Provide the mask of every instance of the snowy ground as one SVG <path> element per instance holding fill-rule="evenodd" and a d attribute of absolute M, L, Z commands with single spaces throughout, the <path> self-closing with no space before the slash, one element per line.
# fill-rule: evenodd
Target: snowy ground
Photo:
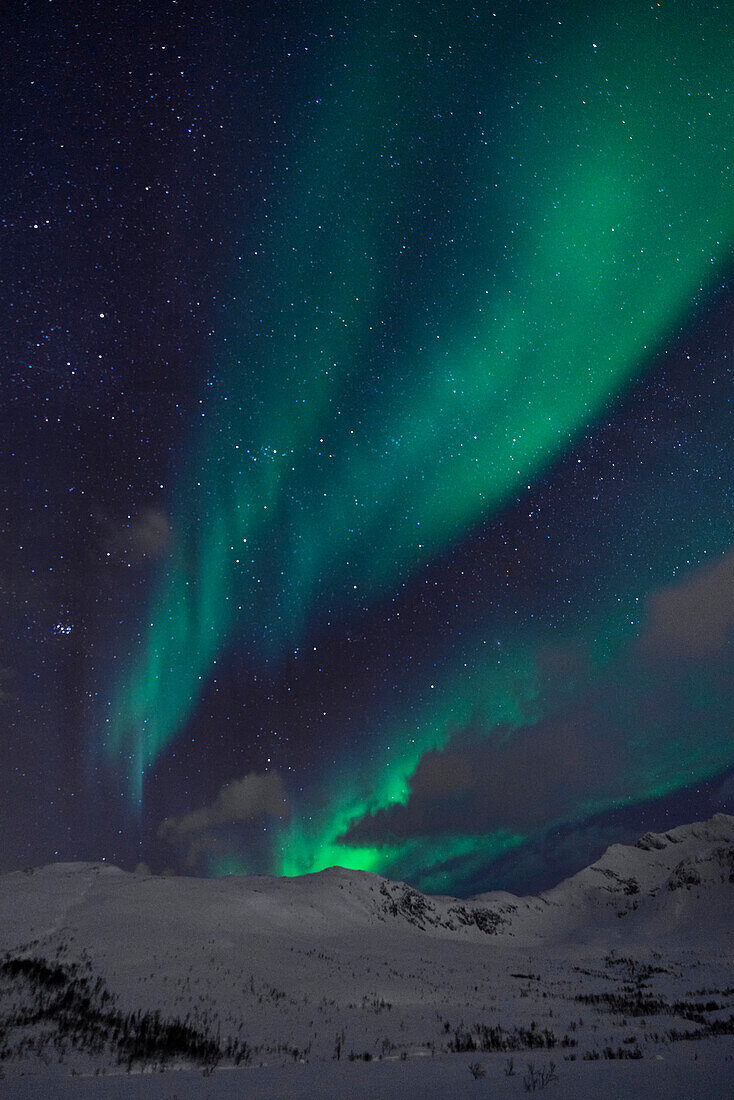
<path fill-rule="evenodd" d="M 515 1057 L 516 1073 L 506 1076 L 507 1056 L 497 1054 L 488 1056 L 452 1055 L 370 1063 L 313 1063 L 288 1067 L 217 1069 L 209 1076 L 189 1071 L 84 1077 L 55 1074 L 11 1075 L 0 1081 L 1 1094 L 9 1100 L 35 1100 L 39 1097 L 102 1100 L 243 1100 L 322 1100 L 384 1100 L 388 1098 L 440 1100 L 456 1096 L 486 1100 L 491 1097 L 526 1097 L 527 1063 L 533 1060 L 536 1070 L 548 1066 L 548 1058 Z M 683 1043 L 639 1061 L 556 1062 L 556 1078 L 539 1094 L 564 1100 L 640 1100 L 643 1096 L 669 1100 L 731 1100 L 734 1075 L 734 1042 L 732 1038 Z M 474 1080 L 469 1067 L 478 1061 L 487 1075 Z"/>
<path fill-rule="evenodd" d="M 62 865 L 0 878 L 0 1044 L 0 1095 L 11 1097 L 236 1097 L 420 1097 L 525 1095 L 528 1090 L 561 1097 L 732 1097 L 734 1072 L 734 819 L 719 814 L 711 822 L 644 839 L 635 848 L 612 848 L 597 864 L 537 899 L 491 894 L 468 902 L 424 897 L 402 884 L 338 869 L 297 880 L 239 879 L 211 881 L 134 876 L 99 865 Z"/>

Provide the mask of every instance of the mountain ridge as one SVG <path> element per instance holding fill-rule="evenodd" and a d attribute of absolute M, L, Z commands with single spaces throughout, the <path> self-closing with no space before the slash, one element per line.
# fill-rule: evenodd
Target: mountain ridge
<path fill-rule="evenodd" d="M 20 894 L 34 893 L 29 883 L 47 879 L 57 899 L 57 916 L 47 931 L 58 930 L 74 908 L 99 905 L 110 890 L 121 897 L 134 891 L 144 912 L 151 891 L 164 900 L 179 892 L 182 908 L 199 894 L 198 904 L 205 910 L 208 902 L 230 912 L 233 928 L 244 919 L 250 932 L 338 934 L 381 925 L 398 931 L 409 928 L 435 935 L 474 939 L 481 937 L 534 939 L 571 934 L 582 926 L 586 933 L 627 916 L 640 932 L 646 915 L 657 928 L 665 923 L 665 911 L 669 911 L 671 927 L 678 929 L 681 923 L 709 927 L 705 904 L 699 914 L 690 897 L 686 906 L 671 903 L 675 892 L 708 891 L 734 883 L 734 817 L 718 813 L 708 820 L 675 827 L 664 833 L 647 833 L 632 845 L 611 845 L 597 861 L 537 896 L 516 896 L 504 891 L 492 891 L 465 899 L 425 894 L 409 884 L 368 872 L 335 867 L 297 877 L 235 876 L 216 879 L 150 875 L 124 871 L 107 862 L 59 863 L 24 872 L 12 872 L 0 877 L 0 883 L 14 876 L 27 884 Z M 0 917 L 4 908 L 0 889 Z"/>

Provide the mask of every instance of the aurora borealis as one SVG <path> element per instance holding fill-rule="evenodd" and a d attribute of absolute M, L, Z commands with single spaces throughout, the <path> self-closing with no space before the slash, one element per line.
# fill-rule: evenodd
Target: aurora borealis
<path fill-rule="evenodd" d="M 734 796 L 732 641 L 731 247 L 734 240 L 734 124 L 729 86 L 733 38 L 726 11 L 712 4 L 427 5 L 378 3 L 333 9 L 234 12 L 216 4 L 209 23 L 184 4 L 151 6 L 125 40 L 111 98 L 93 115 L 95 139 L 83 141 L 82 93 L 101 81 L 91 26 L 79 32 L 88 67 L 67 90 L 58 136 L 40 139 L 37 121 L 24 124 L 48 162 L 70 143 L 75 153 L 47 192 L 58 219 L 101 167 L 105 183 L 80 219 L 66 283 L 51 278 L 64 233 L 16 281 L 57 308 L 29 367 L 30 335 L 18 340 L 14 379 L 17 483 L 38 492 L 44 477 L 54 522 L 30 512 L 8 525 L 9 621 L 56 648 L 38 684 L 29 640 L 19 650 L 12 729 L 42 717 L 32 758 L 53 760 L 49 835 L 64 835 L 64 851 L 214 874 L 233 872 L 297 874 L 336 864 L 387 873 L 439 892 L 533 885 L 556 867 L 565 874 L 605 840 L 629 839 L 670 812 L 725 808 Z M 58 21 L 41 37 L 19 30 L 19 72 L 73 34 Z M 19 265 L 33 224 L 23 210 L 13 242 Z M 38 408 L 61 426 L 46 440 Z M 54 447 L 73 458 L 46 470 Z M 119 12 L 101 35 L 121 33 Z M 17 202 L 27 164 L 18 157 Z"/>

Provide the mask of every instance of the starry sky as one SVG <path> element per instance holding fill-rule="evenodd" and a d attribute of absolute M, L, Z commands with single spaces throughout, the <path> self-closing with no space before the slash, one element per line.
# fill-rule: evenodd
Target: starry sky
<path fill-rule="evenodd" d="M 431 893 L 541 890 L 596 858 L 608 844 L 734 808 L 734 434 L 731 429 L 734 207 L 733 29 L 727 5 L 710 2 L 398 2 L 245 4 L 15 3 L 5 31 L 0 273 L 3 431 L 0 518 L 0 871 L 57 860 L 92 859 L 195 875 L 308 873 L 336 864 L 404 879 Z"/>

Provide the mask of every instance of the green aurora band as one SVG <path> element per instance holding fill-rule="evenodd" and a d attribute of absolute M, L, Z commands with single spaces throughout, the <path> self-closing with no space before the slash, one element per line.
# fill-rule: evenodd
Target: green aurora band
<path fill-rule="evenodd" d="M 222 338 L 220 360 L 172 509 L 173 549 L 150 600 L 142 643 L 114 687 L 102 738 L 105 752 L 123 773 L 132 805 L 141 805 L 145 773 L 183 729 L 218 661 L 233 646 L 272 660 L 301 643 L 313 621 L 383 595 L 461 539 L 554 462 L 666 343 L 722 272 L 734 240 L 730 35 L 709 6 L 673 5 L 665 15 L 637 4 L 569 8 L 563 23 L 531 26 L 520 48 L 457 5 L 447 27 L 415 3 L 394 14 L 385 4 L 360 14 L 361 33 L 331 50 L 298 110 L 298 130 L 244 251 L 235 318 Z M 477 678 L 465 686 L 450 669 L 418 724 L 396 721 L 357 774 L 346 760 L 324 780 L 321 806 L 308 826 L 295 813 L 274 844 L 274 868 L 287 875 L 339 863 L 371 870 L 422 865 L 409 844 L 398 850 L 346 848 L 337 839 L 354 818 L 407 797 L 408 780 L 423 752 L 440 746 L 476 709 Z M 487 668 L 483 712 L 496 722 L 513 720 L 511 691 Z M 486 857 L 488 838 L 450 837 L 444 856 L 482 849 Z M 496 852 L 520 841 L 510 833 L 494 838 Z M 650 793 L 655 781 L 642 768 L 638 794 Z"/>
<path fill-rule="evenodd" d="M 349 825 L 388 805 L 407 801 L 409 780 L 424 752 L 443 748 L 455 732 L 476 723 L 491 737 L 500 725 L 506 729 L 530 729 L 544 717 L 544 702 L 538 682 L 537 652 L 543 647 L 537 638 L 524 647 L 515 647 L 501 664 L 492 658 L 469 666 L 458 658 L 442 677 L 434 676 L 437 700 L 427 699 L 420 714 L 396 716 L 393 728 L 371 740 L 372 757 L 331 772 L 322 792 L 309 792 L 308 815 L 298 814 L 273 837 L 272 865 L 280 874 L 294 875 L 321 870 L 334 864 L 406 879 L 431 893 L 453 889 L 452 873 L 442 866 L 462 857 L 461 875 L 470 878 L 473 860 L 479 870 L 501 853 L 522 843 L 524 836 L 508 830 L 464 836 L 453 833 L 412 838 L 401 844 L 361 847 L 341 840 Z M 672 737 L 668 726 L 637 731 L 633 715 L 622 715 L 618 726 L 629 733 L 620 739 L 620 753 L 628 754 L 634 767 L 625 770 L 621 789 L 618 777 L 602 777 L 585 801 L 550 826 L 579 822 L 613 807 L 659 798 L 691 783 L 703 782 L 732 766 L 732 744 L 725 721 L 710 722 L 711 708 L 730 707 L 730 695 L 715 692 L 714 683 L 697 684 L 697 668 L 681 677 L 679 685 L 687 706 L 678 714 L 678 728 Z M 626 629 L 607 613 L 589 625 L 580 649 L 591 654 L 596 646 L 596 672 L 614 669 L 615 660 L 633 644 L 638 624 L 628 619 L 635 601 L 625 602 Z M 650 702 L 643 677 L 641 684 L 625 684 L 640 714 Z M 619 692 L 624 706 L 630 706 L 624 691 Z M 706 692 L 695 706 L 696 693 Z"/>

